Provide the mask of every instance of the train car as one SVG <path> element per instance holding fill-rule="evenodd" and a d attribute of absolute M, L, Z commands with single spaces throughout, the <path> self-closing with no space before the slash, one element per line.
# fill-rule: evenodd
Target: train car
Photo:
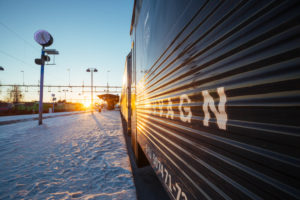
<path fill-rule="evenodd" d="M 122 111 L 130 109 L 130 120 L 132 143 L 137 163 L 141 166 L 146 157 L 171 198 L 176 200 L 209 199 L 300 199 L 300 60 L 299 41 L 300 29 L 299 25 L 300 1 L 247 0 L 243 1 L 165 0 L 135 0 L 130 33 L 132 40 L 132 59 L 130 89 L 131 102 L 122 101 Z"/>
<path fill-rule="evenodd" d="M 131 84 L 132 64 L 131 59 L 131 57 L 132 59 L 131 52 L 127 55 L 125 63 L 125 68 L 123 78 L 122 88 L 121 95 L 121 100 L 120 104 L 121 112 L 123 120 L 125 120 L 126 124 L 124 125 L 127 127 L 124 127 L 126 132 L 129 134 L 131 133 Z"/>

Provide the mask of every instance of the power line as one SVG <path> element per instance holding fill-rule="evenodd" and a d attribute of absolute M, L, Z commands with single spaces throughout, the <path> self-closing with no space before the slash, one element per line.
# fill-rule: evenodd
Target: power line
<path fill-rule="evenodd" d="M 29 42 L 26 40 L 20 35 L 16 32 L 6 25 L 4 23 L 0 22 L 1 25 L 16 36 L 17 37 L 22 40 L 30 46 L 36 50 L 40 50 L 38 48 L 34 46 Z"/>
<path fill-rule="evenodd" d="M 0 54 L 1 53 L 9 57 L 22 63 L 25 64 L 31 68 L 35 70 L 39 70 L 39 69 L 32 66 L 32 64 L 30 64 L 21 59 L 6 52 L 2 50 L 0 50 Z M 51 75 L 46 75 L 55 80 L 57 79 Z M 18 67 L 21 69 L 24 69 L 20 67 Z"/>
<path fill-rule="evenodd" d="M 7 56 L 20 62 L 27 65 L 31 65 L 21 59 L 14 56 L 8 53 L 3 51 L 4 50 L 0 50 L 0 54 L 1 53 Z"/>
<path fill-rule="evenodd" d="M 39 70 L 39 68 L 36 68 L 31 65 L 33 64 L 30 64 L 21 59 L 14 56 L 2 50 L 0 50 L 0 54 L 1 53 L 7 56 L 20 62 L 26 65 L 35 70 Z M 46 75 L 54 79 L 55 81 L 55 78 L 51 75 Z M 20 67 L 18 67 L 21 69 L 24 69 Z"/>

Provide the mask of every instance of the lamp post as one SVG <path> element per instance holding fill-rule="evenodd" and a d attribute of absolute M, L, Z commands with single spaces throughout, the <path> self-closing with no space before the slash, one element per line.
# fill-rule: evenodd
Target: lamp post
<path fill-rule="evenodd" d="M 68 71 L 69 81 L 69 87 L 70 85 L 70 68 L 68 68 L 67 71 Z"/>
<path fill-rule="evenodd" d="M 69 91 L 65 89 L 61 90 L 65 93 L 65 104 L 67 102 L 66 99 L 66 92 L 67 92 Z"/>
<path fill-rule="evenodd" d="M 41 125 L 42 123 L 43 102 L 43 93 L 44 75 L 44 68 L 45 62 L 46 62 L 50 61 L 50 57 L 44 54 L 59 54 L 57 53 L 59 52 L 54 49 L 45 49 L 45 47 L 52 45 L 53 41 L 53 36 L 52 38 L 51 34 L 44 30 L 39 30 L 35 32 L 34 37 L 35 41 L 42 46 L 41 54 L 41 58 L 39 59 L 35 59 L 35 63 L 38 65 L 41 65 L 40 82 L 40 91 L 39 110 L 39 120 L 38 124 Z"/>
<path fill-rule="evenodd" d="M 53 105 L 52 111 L 54 114 L 54 106 L 56 99 L 54 92 L 52 95 L 52 99 Z"/>
<path fill-rule="evenodd" d="M 97 72 L 99 71 L 95 68 L 89 68 L 85 71 L 87 72 L 91 72 L 91 104 L 92 114 L 93 112 L 93 72 Z"/>
<path fill-rule="evenodd" d="M 109 93 L 109 72 L 111 71 L 107 70 L 107 93 Z"/>
<path fill-rule="evenodd" d="M 22 69 L 21 73 L 22 71 L 23 79 L 23 86 L 24 84 L 24 71 Z"/>

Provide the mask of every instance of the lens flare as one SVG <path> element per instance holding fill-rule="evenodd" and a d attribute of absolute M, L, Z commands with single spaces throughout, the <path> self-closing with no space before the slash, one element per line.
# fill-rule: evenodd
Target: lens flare
<path fill-rule="evenodd" d="M 90 107 L 91 103 L 92 102 L 84 102 L 83 104 L 85 108 L 86 108 Z"/>

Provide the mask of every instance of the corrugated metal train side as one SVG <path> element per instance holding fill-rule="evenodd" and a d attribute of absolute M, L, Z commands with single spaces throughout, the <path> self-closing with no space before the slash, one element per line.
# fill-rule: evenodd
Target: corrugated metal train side
<path fill-rule="evenodd" d="M 299 37 L 300 1 L 186 1 L 136 0 L 131 27 L 132 46 L 131 109 L 131 131 L 133 144 L 137 159 L 144 153 L 172 199 L 300 199 L 300 80 Z"/>

